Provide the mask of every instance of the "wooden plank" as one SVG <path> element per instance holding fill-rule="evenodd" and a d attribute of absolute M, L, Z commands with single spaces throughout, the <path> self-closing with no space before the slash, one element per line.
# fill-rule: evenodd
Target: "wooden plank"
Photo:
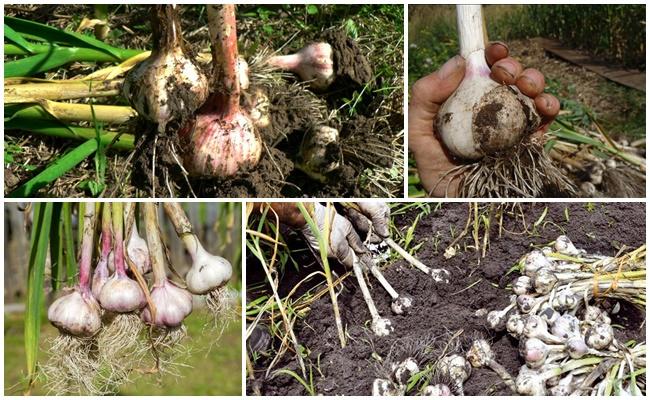
<path fill-rule="evenodd" d="M 542 46 L 544 50 L 562 59 L 585 68 L 586 69 L 617 83 L 645 92 L 646 86 L 645 71 L 625 69 L 619 66 L 615 66 L 609 65 L 602 61 L 596 59 L 587 53 L 565 47 L 559 41 L 545 38 L 535 38 L 534 40 Z"/>

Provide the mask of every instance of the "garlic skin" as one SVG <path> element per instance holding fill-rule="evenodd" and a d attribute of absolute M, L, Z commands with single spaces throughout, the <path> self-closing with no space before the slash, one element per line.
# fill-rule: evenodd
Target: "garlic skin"
<path fill-rule="evenodd" d="M 135 225 L 133 225 L 128 243 L 127 244 L 126 251 L 129 258 L 136 266 L 141 274 L 145 274 L 151 271 L 151 262 L 146 241 L 141 237 L 139 235 Z"/>
<path fill-rule="evenodd" d="M 271 57 L 268 61 L 269 64 L 277 68 L 290 71 L 298 75 L 302 81 L 308 82 L 311 88 L 317 91 L 324 91 L 335 81 L 333 57 L 333 49 L 328 43 L 322 42 L 308 44 L 297 53 L 289 55 Z"/>
<path fill-rule="evenodd" d="M 152 7 L 152 18 L 151 25 L 153 36 L 154 47 L 149 58 L 140 63 L 129 72 L 124 81 L 122 92 L 134 109 L 144 118 L 159 125 L 159 130 L 163 130 L 168 122 L 186 115 L 191 115 L 204 103 L 208 96 L 208 80 L 196 64 L 186 56 L 182 45 L 181 28 L 177 10 L 175 5 L 157 5 Z"/>
<path fill-rule="evenodd" d="M 401 362 L 393 372 L 395 380 L 398 385 L 403 386 L 407 385 L 412 376 L 416 374 L 421 371 L 420 370 L 417 362 L 413 357 L 409 357 Z"/>
<path fill-rule="evenodd" d="M 156 309 L 156 315 L 153 321 L 151 311 L 147 306 L 142 312 L 142 318 L 146 323 L 155 325 L 161 327 L 177 327 L 181 325 L 183 321 L 192 311 L 192 294 L 186 290 L 181 288 L 169 280 L 165 280 L 162 284 L 154 286 L 151 292 L 151 299 Z"/>
<path fill-rule="evenodd" d="M 115 312 L 122 313 L 132 312 L 141 309 L 146 305 L 146 298 L 139 284 L 125 275 L 121 275 L 117 271 L 103 286 L 98 298 L 99 302 L 104 309 Z"/>
<path fill-rule="evenodd" d="M 205 294 L 222 286 L 228 282 L 232 275 L 232 266 L 225 258 L 208 253 L 196 239 L 197 249 L 192 268 L 187 273 L 185 278 L 189 291 L 197 295 Z"/>
<path fill-rule="evenodd" d="M 425 387 L 422 391 L 422 396 L 426 396 L 429 397 L 433 396 L 437 397 L 442 396 L 453 396 L 451 389 L 447 385 L 443 384 L 437 384 L 435 385 L 429 385 Z"/>
<path fill-rule="evenodd" d="M 108 281 L 109 277 L 108 262 L 108 257 L 104 258 L 100 258 L 93 274 L 92 283 L 91 287 L 92 293 L 95 298 L 99 298 L 99 296 L 104 285 Z"/>
<path fill-rule="evenodd" d="M 314 179 L 321 181 L 326 181 L 326 174 L 336 170 L 341 166 L 342 156 L 341 146 L 339 142 L 339 133 L 337 129 L 322 125 L 311 127 L 304 135 L 299 150 L 297 162 L 300 169 Z"/>
<path fill-rule="evenodd" d="M 436 130 L 448 150 L 456 157 L 467 160 L 478 160 L 486 156 L 507 152 L 535 130 L 539 126 L 541 119 L 536 111 L 533 100 L 519 92 L 516 86 L 504 86 L 490 79 L 490 69 L 487 64 L 484 52 L 483 27 L 480 6 L 458 5 L 457 14 L 461 55 L 466 59 L 466 70 L 464 79 L 454 93 L 447 99 L 438 112 L 436 122 Z"/>
<path fill-rule="evenodd" d="M 438 367 L 441 373 L 451 379 L 462 394 L 463 383 L 468 379 L 471 374 L 472 368 L 470 364 L 462 355 L 455 354 L 442 358 L 439 362 Z"/>
<path fill-rule="evenodd" d="M 184 158 L 184 166 L 192 176 L 232 177 L 240 171 L 250 169 L 258 164 L 262 151 L 262 143 L 257 133 L 252 119 L 242 110 L 230 115 L 222 113 L 208 107 L 198 115 L 194 125 L 180 131 L 181 140 L 185 143 L 186 152 Z"/>
<path fill-rule="evenodd" d="M 84 293 L 77 287 L 72 291 L 63 295 L 54 301 L 48 309 L 48 320 L 56 327 L 60 330 L 73 336 L 86 337 L 93 337 L 101 328 L 101 322 L 100 309 L 99 305 L 90 292 Z"/>
<path fill-rule="evenodd" d="M 132 69 L 125 78 L 122 90 L 124 95 L 138 114 L 150 122 L 157 123 L 163 126 L 175 118 L 177 109 L 187 110 L 187 113 L 192 113 L 204 103 L 208 95 L 208 82 L 206 77 L 196 65 L 189 59 L 185 55 L 181 49 L 175 49 L 167 53 L 154 51 L 151 56 Z M 188 92 L 180 97 L 178 91 L 182 88 Z"/>

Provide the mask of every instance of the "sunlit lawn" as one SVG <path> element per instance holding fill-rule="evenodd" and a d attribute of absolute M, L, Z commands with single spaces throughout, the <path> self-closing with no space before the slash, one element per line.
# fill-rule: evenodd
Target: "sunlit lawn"
<path fill-rule="evenodd" d="M 133 383 L 129 383 L 121 388 L 119 395 L 241 395 L 242 360 L 241 353 L 241 320 L 231 324 L 217 343 L 211 346 L 212 338 L 204 327 L 206 316 L 201 312 L 194 312 L 186 321 L 190 337 L 185 342 L 193 351 L 185 363 L 191 367 L 180 368 L 181 377 L 165 376 L 161 379 L 155 375 L 138 375 Z M 5 395 L 18 395 L 24 392 L 25 358 L 23 332 L 23 314 L 5 314 L 4 339 L 4 379 Z M 42 327 L 41 343 L 57 334 L 57 330 L 44 319 Z M 37 382 L 30 394 L 35 395 L 46 395 L 42 382 Z M 47 358 L 42 351 L 39 356 L 39 363 Z"/>

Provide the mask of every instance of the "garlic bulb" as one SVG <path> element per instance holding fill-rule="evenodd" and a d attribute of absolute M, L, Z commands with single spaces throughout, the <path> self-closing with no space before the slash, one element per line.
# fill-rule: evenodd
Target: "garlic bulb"
<path fill-rule="evenodd" d="M 304 172 L 314 179 L 324 182 L 327 174 L 338 169 L 341 165 L 342 161 L 342 153 L 341 146 L 339 142 L 339 133 L 337 129 L 322 125 L 311 127 L 304 135 L 299 150 L 297 161 L 297 166 Z"/>
<path fill-rule="evenodd" d="M 460 52 L 466 61 L 466 71 L 463 81 L 453 94 L 447 99 L 438 112 L 436 121 L 437 131 L 446 147 L 454 156 L 469 160 L 478 160 L 487 155 L 494 155 L 505 152 L 520 143 L 522 139 L 536 130 L 541 120 L 531 99 L 519 92 L 516 86 L 504 86 L 491 79 L 484 52 L 484 31 L 480 5 L 457 5 L 457 19 L 459 32 Z"/>
<path fill-rule="evenodd" d="M 409 357 L 397 365 L 393 373 L 395 380 L 397 384 L 403 386 L 407 385 L 412 376 L 416 374 L 420 371 L 417 361 L 414 357 Z"/>
<path fill-rule="evenodd" d="M 429 396 L 427 397 L 436 396 L 434 397 L 443 396 L 454 396 L 451 390 L 448 385 L 442 384 L 438 384 L 434 385 L 429 385 L 425 387 L 422 391 L 422 396 Z"/>
<path fill-rule="evenodd" d="M 297 53 L 289 55 L 271 57 L 268 61 L 269 65 L 283 70 L 287 70 L 293 72 L 299 76 L 302 81 L 309 82 L 311 88 L 318 91 L 326 90 L 333 82 L 335 78 L 333 60 L 333 51 L 330 44 L 322 42 L 318 42 L 306 46 Z"/>
<path fill-rule="evenodd" d="M 52 303 L 48 309 L 48 320 L 56 327 L 60 330 L 73 336 L 86 337 L 94 336 L 101 329 L 101 324 L 100 307 L 90 292 L 83 292 L 78 286 L 74 290 L 60 297 Z"/>
<path fill-rule="evenodd" d="M 115 312 L 124 313 L 135 311 L 143 308 L 146 304 L 146 298 L 139 284 L 124 274 L 120 274 L 116 272 L 111 278 L 109 278 L 103 286 L 98 299 L 102 307 L 107 310 Z"/>
<path fill-rule="evenodd" d="M 262 151 L 262 143 L 255 126 L 247 111 L 240 107 L 241 88 L 239 75 L 240 71 L 238 56 L 235 11 L 233 4 L 207 5 L 207 12 L 212 49 L 215 84 L 209 99 L 197 113 L 179 132 L 180 139 L 185 151 L 183 158 L 184 166 L 192 176 L 222 177 L 231 177 L 242 171 L 253 168 L 259 161 Z"/>
<path fill-rule="evenodd" d="M 164 280 L 162 284 L 155 284 L 151 292 L 151 299 L 156 309 L 155 319 L 153 319 L 149 307 L 145 308 L 142 313 L 142 318 L 146 323 L 155 325 L 161 327 L 177 327 L 181 325 L 186 316 L 192 312 L 192 295 L 186 290 L 181 288 L 174 283 L 168 280 Z"/>
<path fill-rule="evenodd" d="M 196 251 L 193 257 L 193 264 L 185 278 L 189 290 L 195 294 L 205 294 L 222 286 L 228 282 L 232 275 L 232 266 L 225 258 L 208 253 L 203 247 L 197 238 L 195 241 Z"/>
<path fill-rule="evenodd" d="M 463 383 L 468 379 L 471 374 L 471 365 L 463 356 L 456 354 L 452 354 L 441 359 L 438 364 L 438 368 L 443 375 L 449 377 L 460 392 L 459 394 L 463 396 Z"/>
<path fill-rule="evenodd" d="M 183 48 L 180 23 L 175 5 L 154 5 L 152 9 L 152 27 L 154 47 L 149 58 L 140 63 L 129 72 L 125 79 L 122 91 L 129 102 L 141 116 L 150 121 L 158 124 L 159 130 L 163 130 L 169 121 L 193 114 L 205 101 L 208 95 L 208 80 L 196 64 L 186 56 Z"/>

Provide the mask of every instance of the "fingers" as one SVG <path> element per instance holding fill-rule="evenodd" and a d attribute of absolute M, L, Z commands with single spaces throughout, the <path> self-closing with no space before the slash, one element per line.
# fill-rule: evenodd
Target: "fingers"
<path fill-rule="evenodd" d="M 517 77 L 516 85 L 522 93 L 529 97 L 534 98 L 538 96 L 543 92 L 545 85 L 545 80 L 543 74 L 539 71 L 533 68 L 529 68 L 524 70 L 518 78 Z"/>
<path fill-rule="evenodd" d="M 341 216 L 337 214 L 334 219 L 330 239 L 330 255 L 334 256 L 340 262 L 347 267 L 352 267 L 354 253 L 361 254 L 368 252 L 360 238 L 355 232 L 350 222 Z"/>
<path fill-rule="evenodd" d="M 518 78 L 521 74 L 523 70 L 522 65 L 516 60 L 512 58 L 508 57 L 499 60 L 492 65 L 491 72 L 491 78 L 500 84 L 511 85 L 515 84 Z"/>
<path fill-rule="evenodd" d="M 442 103 L 452 94 L 460 84 L 464 76 L 465 70 L 465 60 L 460 56 L 455 56 L 446 62 L 439 70 L 416 81 L 412 88 L 409 109 L 410 113 L 418 108 L 427 113 L 434 114 Z"/>
<path fill-rule="evenodd" d="M 502 42 L 496 41 L 489 44 L 485 50 L 485 55 L 487 63 L 491 66 L 500 60 L 506 58 L 509 54 L 509 50 L 506 44 Z"/>
<path fill-rule="evenodd" d="M 534 99 L 534 101 L 538 112 L 542 115 L 543 119 L 552 119 L 559 114 L 560 107 L 560 103 L 558 99 L 554 96 L 550 94 L 546 93 L 542 93 Z"/>
<path fill-rule="evenodd" d="M 385 202 L 358 202 L 357 205 L 362 213 L 371 220 L 373 228 L 378 235 L 384 238 L 388 237 L 390 235 L 389 231 L 390 209 Z"/>
<path fill-rule="evenodd" d="M 534 99 L 535 106 L 542 117 L 542 122 L 537 132 L 543 135 L 547 130 L 550 125 L 558 114 L 560 110 L 560 103 L 558 99 L 554 96 L 546 93 L 542 93 Z"/>

